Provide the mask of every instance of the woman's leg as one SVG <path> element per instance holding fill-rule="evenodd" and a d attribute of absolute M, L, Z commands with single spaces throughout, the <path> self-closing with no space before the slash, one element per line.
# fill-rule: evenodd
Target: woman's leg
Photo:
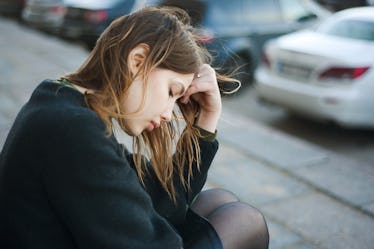
<path fill-rule="evenodd" d="M 207 218 L 215 229 L 220 238 L 225 249 L 268 249 L 269 237 L 267 226 L 263 215 L 255 208 L 245 203 L 240 202 L 234 194 L 228 191 L 221 189 L 213 189 L 201 192 L 197 198 L 191 206 L 191 209 L 198 214 Z"/>

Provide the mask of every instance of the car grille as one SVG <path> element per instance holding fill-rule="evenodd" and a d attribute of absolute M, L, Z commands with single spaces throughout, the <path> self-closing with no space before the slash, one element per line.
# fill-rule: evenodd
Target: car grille
<path fill-rule="evenodd" d="M 305 65 L 292 63 L 292 62 L 279 61 L 276 63 L 275 70 L 276 72 L 279 76 L 301 80 L 306 80 L 310 79 L 313 70 L 314 69 Z"/>

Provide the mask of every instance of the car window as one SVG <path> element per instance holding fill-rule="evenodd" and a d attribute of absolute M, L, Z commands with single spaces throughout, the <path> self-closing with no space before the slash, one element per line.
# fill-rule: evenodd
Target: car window
<path fill-rule="evenodd" d="M 374 21 L 364 20 L 354 20 L 343 20 L 336 22 L 330 22 L 325 25 L 320 26 L 320 27 L 317 31 L 327 34 L 335 36 L 351 38 L 356 39 L 374 41 Z"/>
<path fill-rule="evenodd" d="M 306 21 L 311 19 L 315 19 L 317 16 L 309 10 L 308 10 L 307 6 L 302 2 L 304 1 L 296 0 L 279 0 L 282 11 L 283 17 L 286 21 L 295 22 Z"/>

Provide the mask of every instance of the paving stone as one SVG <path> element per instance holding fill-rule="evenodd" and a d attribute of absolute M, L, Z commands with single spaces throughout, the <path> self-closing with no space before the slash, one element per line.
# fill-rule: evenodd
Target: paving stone
<path fill-rule="evenodd" d="M 286 248 L 297 243 L 302 243 L 303 239 L 300 236 L 293 232 L 287 229 L 283 226 L 276 223 L 267 221 L 267 223 L 269 230 L 270 238 L 269 249 L 281 249 Z"/>
<path fill-rule="evenodd" d="M 219 128 L 222 134 L 221 138 L 227 142 L 255 157 L 283 168 L 290 168 L 316 164 L 327 160 L 328 158 L 327 154 L 321 149 L 305 142 L 288 136 L 286 138 L 279 132 L 274 131 L 258 125 L 252 121 L 244 117 L 230 116 L 231 115 L 228 110 L 224 110 L 223 116 Z M 234 120 L 235 123 L 231 123 L 227 120 Z"/>
<path fill-rule="evenodd" d="M 374 168 L 369 165 L 365 166 L 363 162 L 352 161 L 347 158 L 337 157 L 330 156 L 330 160 L 326 163 L 295 169 L 293 172 L 299 176 L 307 180 L 316 186 L 333 195 L 338 198 L 348 202 L 355 206 L 361 206 L 369 202 L 374 201 Z"/>
<path fill-rule="evenodd" d="M 19 110 L 20 104 L 17 100 L 17 97 L 15 96 L 10 92 L 9 92 L 7 88 L 1 85 L 0 86 L 0 112 L 2 119 L 13 120 L 15 115 L 15 112 Z M 5 120 L 1 121 L 5 123 Z"/>
<path fill-rule="evenodd" d="M 10 80 L 12 83 L 12 85 L 19 85 L 17 84 L 25 85 L 25 81 L 34 82 L 39 82 L 46 78 L 54 78 L 63 74 L 69 71 L 61 67 L 57 61 L 50 60 L 49 58 L 44 57 L 37 54 L 33 51 L 10 51 L 7 53 L 5 53 L 3 58 L 6 59 L 11 66 L 11 75 Z M 34 66 L 30 67 L 31 64 L 35 64 Z M 18 56 L 14 56 L 14 54 L 18 54 Z M 69 70 L 72 71 L 72 69 Z"/>
<path fill-rule="evenodd" d="M 0 44 L 9 44 L 9 42 L 13 42 L 17 44 L 17 46 L 6 46 L 7 49 L 1 49 L 2 59 L 7 58 L 8 62 L 12 67 L 7 66 L 9 73 L 18 81 L 25 81 L 25 75 L 30 76 L 26 79 L 32 80 L 34 79 L 38 82 L 46 78 L 54 78 L 77 69 L 81 65 L 88 55 L 88 51 L 81 46 L 75 46 L 51 35 L 35 30 L 26 28 L 16 23 L 4 19 L 4 23 L 0 24 L 0 31 L 3 33 L 8 33 L 6 39 L 0 39 Z M 11 28 L 17 29 L 20 32 L 12 32 Z M 21 35 L 24 39 L 19 39 Z M 18 49 L 22 46 L 22 50 Z M 5 64 L 0 62 L 0 65 Z"/>
<path fill-rule="evenodd" d="M 366 204 L 362 205 L 362 208 L 366 211 L 374 215 L 374 202 L 373 202 Z"/>
<path fill-rule="evenodd" d="M 1 123 L 0 121 L 0 151 L 1 151 L 5 142 L 5 140 L 8 134 L 11 124 Z"/>
<path fill-rule="evenodd" d="M 276 171 L 248 157 L 245 157 L 239 152 L 223 143 L 221 143 L 220 149 L 216 158 L 209 172 L 208 180 L 214 185 L 221 186 L 234 192 L 243 200 L 253 204 L 260 205 L 282 199 L 303 194 L 310 191 L 308 187 L 302 183 L 290 177 L 283 172 Z M 226 158 L 232 158 L 229 162 Z"/>
<path fill-rule="evenodd" d="M 300 244 L 292 245 L 288 247 L 284 247 L 283 249 L 316 249 L 318 248 L 310 244 L 306 243 L 302 243 Z"/>
<path fill-rule="evenodd" d="M 333 249 L 372 249 L 374 244 L 374 238 L 373 234 L 374 228 L 374 222 L 372 218 L 333 199 L 318 193 L 313 193 L 299 197 L 282 201 L 276 204 L 268 205 L 262 207 L 262 211 L 268 216 L 290 227 L 309 241 L 314 241 L 316 245 L 322 248 Z"/>
<path fill-rule="evenodd" d="M 6 44 L 10 42 L 14 42 L 18 47 L 22 47 L 22 52 L 26 53 L 31 52 L 40 57 L 48 57 L 53 60 L 57 59 L 55 63 L 60 63 L 60 66 L 64 66 L 65 64 L 60 62 L 68 62 L 67 64 L 71 64 L 71 58 L 75 59 L 80 58 L 79 64 L 73 62 L 72 66 L 78 66 L 84 60 L 87 54 L 87 50 L 80 46 L 75 46 L 56 37 L 34 29 L 28 28 L 15 22 L 4 19 L 2 19 L 2 24 L 0 24 L 0 31 L 7 34 L 6 39 L 0 39 L 0 44 Z M 19 39 L 21 35 L 24 39 Z M 18 32 L 14 32 L 15 28 Z M 70 70 L 70 66 L 66 69 Z"/>
<path fill-rule="evenodd" d="M 6 79 L 11 76 L 11 72 L 12 66 L 7 59 L 6 61 L 3 54 L 0 58 L 0 72 L 2 76 L 0 80 L 2 81 L 0 82 L 4 81 L 6 82 L 5 78 Z"/>
<path fill-rule="evenodd" d="M 214 159 L 214 163 L 218 163 L 222 165 L 227 165 L 227 166 L 242 162 L 247 160 L 254 161 L 254 160 L 249 157 L 242 152 L 230 146 L 224 141 L 221 140 L 221 132 L 219 131 L 218 133 L 219 149 Z"/>

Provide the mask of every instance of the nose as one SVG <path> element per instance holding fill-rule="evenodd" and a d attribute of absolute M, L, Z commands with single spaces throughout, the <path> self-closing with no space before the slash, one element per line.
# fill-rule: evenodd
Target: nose
<path fill-rule="evenodd" d="M 161 120 L 165 122 L 170 122 L 172 120 L 173 110 L 174 104 L 169 104 L 165 111 L 162 113 L 161 114 Z"/>

